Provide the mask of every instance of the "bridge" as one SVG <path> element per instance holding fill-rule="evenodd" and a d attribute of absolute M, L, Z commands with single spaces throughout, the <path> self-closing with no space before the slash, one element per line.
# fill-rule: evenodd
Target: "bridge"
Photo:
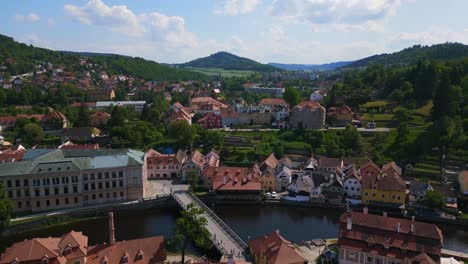
<path fill-rule="evenodd" d="M 184 209 L 191 204 L 192 204 L 205 210 L 203 215 L 207 220 L 207 228 L 211 235 L 211 240 L 213 244 L 221 254 L 225 257 L 228 255 L 232 254 L 234 259 L 241 261 L 248 260 L 248 247 L 246 243 L 209 208 L 191 192 L 181 191 L 172 192 L 172 195 L 179 205 Z"/>

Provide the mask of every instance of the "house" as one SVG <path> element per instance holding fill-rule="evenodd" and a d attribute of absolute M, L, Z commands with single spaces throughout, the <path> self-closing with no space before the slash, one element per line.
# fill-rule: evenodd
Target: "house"
<path fill-rule="evenodd" d="M 339 258 L 338 263 L 343 264 L 376 263 L 392 263 L 396 264 L 411 263 L 422 263 L 431 264 L 440 263 L 442 246 L 443 246 L 443 236 L 441 230 L 434 224 L 425 223 L 416 221 L 369 214 L 365 208 L 364 213 L 351 211 L 346 212 L 340 217 L 340 221 L 338 242 Z"/>
<path fill-rule="evenodd" d="M 260 165 L 260 170 L 264 170 L 268 168 L 271 168 L 276 170 L 276 168 L 280 162 L 279 161 L 275 156 L 274 153 L 271 153 Z"/>
<path fill-rule="evenodd" d="M 276 191 L 276 171 L 275 169 L 270 167 L 266 167 L 262 172 L 260 178 L 261 178 L 261 182 L 262 190 L 265 192 L 269 192 Z"/>
<path fill-rule="evenodd" d="M 99 136 L 101 132 L 98 128 L 94 127 L 75 127 L 71 128 L 67 128 L 63 129 L 61 133 L 61 137 L 62 141 L 66 142 L 67 141 L 90 141 L 95 138 Z"/>
<path fill-rule="evenodd" d="M 283 196 L 286 200 L 303 201 L 310 201 L 310 197 L 312 188 L 313 186 L 313 182 L 311 176 L 307 174 L 303 175 L 301 175 L 296 178 L 292 182 L 287 188 L 288 194 L 287 196 Z"/>
<path fill-rule="evenodd" d="M 0 146 L 0 163 L 13 162 L 17 162 L 22 160 L 24 155 L 27 150 L 22 145 L 18 145 L 10 146 L 9 148 L 2 150 L 1 145 Z M 4 145 L 3 144 L 1 135 L 0 137 L 0 144 Z"/>
<path fill-rule="evenodd" d="M 219 167 L 220 158 L 216 151 L 212 150 L 204 156 L 199 150 L 195 150 L 188 156 L 182 166 L 182 180 L 186 180 L 190 173 L 191 172 L 195 172 L 196 175 L 200 175 L 204 168 L 209 166 L 214 167 Z"/>
<path fill-rule="evenodd" d="M 468 195 L 468 171 L 466 170 L 462 171 L 458 174 L 458 181 L 460 188 L 460 193 L 463 195 Z"/>
<path fill-rule="evenodd" d="M 325 200 L 326 203 L 330 203 L 339 204 L 342 202 L 343 198 L 343 180 L 339 175 L 334 173 L 328 182 L 322 183 L 320 187 L 321 189 L 321 194 Z"/>
<path fill-rule="evenodd" d="M 290 167 L 283 163 L 281 163 L 277 166 L 276 179 L 276 191 L 278 192 L 282 192 L 286 191 L 288 187 L 292 180 L 292 171 Z"/>
<path fill-rule="evenodd" d="M 116 95 L 115 96 L 115 91 L 112 89 L 95 89 L 93 90 L 87 90 L 87 93 L 89 97 L 90 101 L 110 101 L 114 99 Z"/>
<path fill-rule="evenodd" d="M 370 160 L 362 165 L 361 165 L 360 169 L 359 173 L 360 171 L 361 176 L 365 176 L 375 178 L 382 173 L 382 172 L 379 166 L 371 161 L 372 160 Z"/>
<path fill-rule="evenodd" d="M 95 150 L 99 149 L 99 145 L 97 144 L 77 144 L 73 143 L 70 141 L 68 141 L 59 146 L 58 145 L 58 149 L 76 150 L 80 149 L 81 150 Z"/>
<path fill-rule="evenodd" d="M 192 123 L 192 118 L 194 114 L 190 108 L 184 106 L 178 102 L 177 102 L 170 106 L 170 107 L 167 113 L 166 119 L 166 123 L 169 123 L 174 121 L 181 120 L 186 121 L 190 126 Z"/>
<path fill-rule="evenodd" d="M 69 127 L 69 121 L 61 112 L 57 111 L 53 111 L 46 114 L 38 114 L 28 115 L 22 114 L 14 116 L 6 116 L 0 117 L 0 127 L 4 130 L 10 129 L 15 127 L 17 120 L 22 118 L 27 119 L 34 119 L 37 121 L 44 131 L 49 131 L 58 130 Z"/>
<path fill-rule="evenodd" d="M 210 113 L 208 113 L 203 117 L 197 121 L 197 125 L 198 124 L 202 127 L 207 129 L 216 128 L 221 128 L 222 126 L 222 120 L 221 116 L 212 112 Z"/>
<path fill-rule="evenodd" d="M 95 127 L 106 126 L 109 121 L 111 117 L 112 116 L 108 113 L 103 111 L 96 111 L 90 115 L 90 125 Z"/>
<path fill-rule="evenodd" d="M 340 158 L 336 158 L 320 157 L 320 159 L 318 161 L 318 169 L 321 170 L 335 172 L 341 172 L 344 166 L 343 160 Z"/>
<path fill-rule="evenodd" d="M 334 126 L 342 127 L 347 125 L 350 124 L 355 116 L 355 114 L 351 109 L 349 106 L 345 105 L 337 107 L 330 107 L 327 112 L 327 117 L 330 119 Z"/>
<path fill-rule="evenodd" d="M 344 176 L 343 187 L 343 191 L 346 198 L 346 201 L 352 204 L 360 204 L 361 202 L 361 176 L 357 170 L 356 170 L 355 166 L 352 165 L 345 170 L 344 169 L 345 178 Z"/>
<path fill-rule="evenodd" d="M 135 111 L 140 113 L 142 112 L 145 105 L 146 105 L 146 101 L 97 101 L 96 104 L 96 108 L 99 109 L 107 109 L 107 108 L 116 106 L 123 107 L 127 107 L 131 108 Z"/>
<path fill-rule="evenodd" d="M 414 205 L 417 203 L 422 201 L 425 197 L 427 192 L 433 190 L 433 188 L 429 182 L 411 181 L 409 188 L 409 201 L 410 205 Z"/>
<path fill-rule="evenodd" d="M 157 179 L 180 178 L 182 175 L 182 166 L 186 159 L 186 155 L 183 151 L 179 150 L 174 154 L 162 154 L 159 152 L 152 149 L 146 152 L 145 157 L 147 167 L 147 171 L 148 179 Z"/>
<path fill-rule="evenodd" d="M 5 250 L 0 257 L 0 264 L 38 263 L 45 264 L 65 263 L 84 264 L 103 264 L 122 263 L 157 264 L 161 264 L 165 263 L 166 257 L 166 252 L 164 244 L 164 237 L 160 236 L 148 237 L 139 239 L 119 241 L 115 241 L 113 214 L 109 213 L 109 242 L 95 245 L 88 245 L 88 237 L 79 232 L 71 231 L 61 237 L 35 238 L 22 241 L 14 244 Z"/>
<path fill-rule="evenodd" d="M 190 105 L 194 111 L 198 111 L 200 110 L 204 113 L 203 108 L 204 107 L 207 105 L 216 107 L 218 110 L 223 108 L 227 108 L 228 106 L 211 97 L 195 97 L 190 100 Z"/>
<path fill-rule="evenodd" d="M 380 174 L 375 177 L 361 173 L 362 179 L 362 193 L 361 197 L 362 203 L 368 205 L 370 204 L 380 206 L 398 208 L 402 208 L 406 205 L 406 200 L 407 190 L 405 181 L 401 177 L 397 176 L 385 175 L 386 174 L 380 175 Z"/>
<path fill-rule="evenodd" d="M 303 101 L 292 109 L 291 114 L 290 120 L 293 128 L 316 129 L 322 128 L 325 124 L 325 120 L 326 112 L 325 108 L 321 106 L 318 102 L 307 101 Z"/>
<path fill-rule="evenodd" d="M 249 91 L 253 93 L 260 94 L 267 94 L 268 96 L 277 97 L 282 97 L 283 94 L 285 90 L 285 88 L 278 87 L 280 88 L 274 87 L 259 87 L 254 85 L 249 87 L 245 86 L 244 87 L 246 91 Z"/>
<path fill-rule="evenodd" d="M 222 108 L 220 112 L 221 120 L 222 118 L 222 123 L 223 127 L 230 127 L 242 124 L 240 117 L 240 115 L 234 108 L 230 107 L 226 108 Z"/>
<path fill-rule="evenodd" d="M 446 207 L 452 209 L 458 209 L 458 197 L 459 193 L 457 192 L 453 186 L 449 185 L 435 185 L 433 186 L 434 190 L 435 190 L 443 194 L 444 197 L 446 197 Z"/>
<path fill-rule="evenodd" d="M 280 235 L 279 230 L 277 230 L 270 235 L 258 237 L 253 240 L 249 241 L 249 248 L 250 254 L 255 258 L 255 263 L 260 264 L 304 264 L 309 263 L 299 252 L 293 244 L 293 243 L 287 240 Z"/>
<path fill-rule="evenodd" d="M 323 100 L 327 95 L 327 90 L 321 89 L 319 90 L 315 90 L 315 91 L 311 93 L 310 97 L 310 101 L 313 101 L 318 102 Z"/>
<path fill-rule="evenodd" d="M 220 166 L 222 167 L 207 167 L 202 171 L 202 176 L 205 183 L 212 183 L 211 186 L 216 195 L 216 199 L 221 202 L 237 201 L 246 202 L 260 202 L 262 189 L 261 184 L 260 175 L 257 175 L 255 167 L 253 168 Z"/>
<path fill-rule="evenodd" d="M 392 162 L 386 164 L 382 166 L 382 173 L 388 175 L 392 176 L 396 176 L 400 177 L 402 176 L 401 169 L 396 163 L 392 161 Z"/>

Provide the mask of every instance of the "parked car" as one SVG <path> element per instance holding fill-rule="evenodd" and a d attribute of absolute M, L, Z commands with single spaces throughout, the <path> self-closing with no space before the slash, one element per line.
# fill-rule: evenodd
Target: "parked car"
<path fill-rule="evenodd" d="M 271 197 L 271 193 L 269 192 L 267 192 L 266 195 L 267 198 L 270 198 Z"/>
<path fill-rule="evenodd" d="M 272 198 L 277 198 L 277 194 L 274 190 L 271 195 Z"/>

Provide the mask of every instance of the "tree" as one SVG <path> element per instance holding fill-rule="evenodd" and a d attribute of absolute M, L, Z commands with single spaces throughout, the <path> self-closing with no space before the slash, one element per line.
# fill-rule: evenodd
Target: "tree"
<path fill-rule="evenodd" d="M 82 104 L 79 109 L 76 123 L 76 127 L 85 127 L 89 126 L 90 122 L 90 116 L 88 108 L 83 104 Z"/>
<path fill-rule="evenodd" d="M 31 123 L 24 126 L 23 133 L 25 143 L 29 144 L 30 145 L 35 145 L 39 143 L 43 140 L 44 136 L 42 128 L 38 125 L 34 123 Z"/>
<path fill-rule="evenodd" d="M 111 119 L 109 120 L 108 125 L 111 127 L 124 125 L 127 121 L 128 117 L 128 112 L 126 108 L 118 106 L 114 106 L 112 109 L 111 115 Z"/>
<path fill-rule="evenodd" d="M 301 96 L 299 92 L 296 88 L 292 87 L 287 87 L 289 88 L 286 88 L 284 93 L 283 96 L 284 100 L 288 103 L 291 108 L 297 105 L 301 100 Z"/>
<path fill-rule="evenodd" d="M 13 210 L 13 205 L 11 201 L 7 199 L 2 183 L 0 183 L 0 236 L 2 232 L 9 224 Z"/>
<path fill-rule="evenodd" d="M 431 190 L 427 192 L 424 198 L 423 203 L 424 204 L 429 208 L 433 210 L 439 209 L 443 209 L 446 205 L 446 197 L 440 192 L 435 190 Z"/>
<path fill-rule="evenodd" d="M 185 210 L 181 212 L 182 216 L 176 220 L 176 230 L 175 238 L 176 242 L 179 246 L 182 256 L 181 263 L 185 263 L 185 252 L 187 245 L 190 240 L 194 242 L 196 246 L 202 248 L 207 249 L 211 247 L 210 234 L 206 227 L 207 225 L 207 219 L 203 215 L 204 211 L 201 207 L 197 207 L 193 204 L 189 204 Z"/>
<path fill-rule="evenodd" d="M 407 122 L 411 120 L 411 114 L 409 110 L 407 108 L 403 107 L 399 107 L 394 110 L 394 114 L 393 119 L 401 123 Z"/>
<path fill-rule="evenodd" d="M 195 128 L 183 120 L 178 120 L 170 123 L 167 132 L 167 136 L 175 140 L 179 148 L 183 148 L 187 149 L 191 147 L 194 141 L 196 136 L 196 132 Z"/>
<path fill-rule="evenodd" d="M 343 132 L 342 140 L 341 141 L 341 145 L 343 149 L 349 153 L 347 154 L 353 154 L 352 151 L 361 152 L 363 148 L 363 144 L 361 135 L 359 131 L 353 126 L 349 124 Z"/>

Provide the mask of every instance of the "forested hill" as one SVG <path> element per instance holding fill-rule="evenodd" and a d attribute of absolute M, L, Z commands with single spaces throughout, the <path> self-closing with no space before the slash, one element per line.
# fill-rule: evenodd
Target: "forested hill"
<path fill-rule="evenodd" d="M 253 71 L 264 72 L 281 71 L 281 69 L 275 67 L 270 65 L 260 63 L 250 59 L 237 56 L 233 54 L 226 52 L 218 52 L 207 57 L 199 58 L 189 62 L 179 65 L 182 67 L 210 68 L 221 68 L 227 70 L 249 70 Z"/>
<path fill-rule="evenodd" d="M 8 72 L 12 75 L 16 75 L 33 71 L 38 63 L 48 62 L 57 65 L 63 65 L 71 70 L 75 67 L 79 58 L 84 56 L 83 54 L 71 52 L 61 52 L 32 46 L 17 42 L 11 37 L 0 35 L 0 64 L 7 59 L 14 59 L 16 63 L 6 64 Z M 107 65 L 105 70 L 112 74 L 123 74 L 130 75 L 148 80 L 168 80 L 170 81 L 183 80 L 204 79 L 208 77 L 202 74 L 184 70 L 179 70 L 162 64 L 136 57 L 136 58 L 121 55 L 105 54 L 101 56 L 94 54 L 88 58 L 93 63 L 97 63 L 101 65 Z"/>
<path fill-rule="evenodd" d="M 374 64 L 380 64 L 388 66 L 401 66 L 415 63 L 420 60 L 447 60 L 468 57 L 468 46 L 460 43 L 446 43 L 429 46 L 416 45 L 394 53 L 375 55 L 356 61 L 348 65 L 344 66 L 345 68 L 360 67 L 368 66 Z"/>

